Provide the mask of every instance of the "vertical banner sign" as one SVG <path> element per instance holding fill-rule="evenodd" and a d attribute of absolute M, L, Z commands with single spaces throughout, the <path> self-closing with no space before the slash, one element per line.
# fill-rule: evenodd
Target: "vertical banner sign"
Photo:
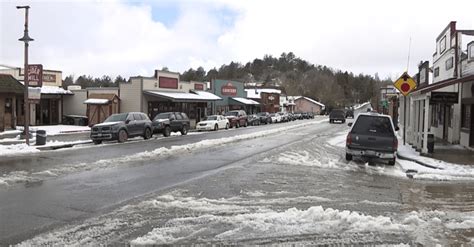
<path fill-rule="evenodd" d="M 28 65 L 28 72 L 27 74 L 29 83 L 29 87 L 42 87 L 43 77 L 43 66 L 40 64 L 30 64 L 32 65 Z"/>

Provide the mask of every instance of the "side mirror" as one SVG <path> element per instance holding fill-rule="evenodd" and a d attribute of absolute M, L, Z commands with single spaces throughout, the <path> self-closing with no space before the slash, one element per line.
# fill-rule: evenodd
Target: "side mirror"
<path fill-rule="evenodd" d="M 395 131 L 399 131 L 399 127 L 397 125 L 395 128 Z"/>
<path fill-rule="evenodd" d="M 125 124 L 129 124 L 131 120 L 129 119 L 128 118 L 125 122 Z"/>
<path fill-rule="evenodd" d="M 350 127 L 354 124 L 351 122 L 347 124 L 349 127 Z"/>

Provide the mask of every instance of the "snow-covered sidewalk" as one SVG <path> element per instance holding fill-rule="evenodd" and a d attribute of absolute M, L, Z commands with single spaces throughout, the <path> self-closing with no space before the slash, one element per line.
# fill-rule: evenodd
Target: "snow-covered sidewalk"
<path fill-rule="evenodd" d="M 409 145 L 403 145 L 401 140 L 399 138 L 399 145 L 397 153 L 399 158 L 398 162 L 403 169 L 409 173 L 413 178 L 422 179 L 447 180 L 474 180 L 474 167 L 467 165 L 450 163 L 444 161 L 423 156 Z"/>
<path fill-rule="evenodd" d="M 32 126 L 30 127 L 30 131 L 35 132 L 38 130 L 45 130 L 48 137 L 49 136 L 53 136 L 65 134 L 75 133 L 86 132 L 90 131 L 90 127 L 86 126 L 68 125 L 47 125 L 45 126 Z M 20 126 L 19 125 L 18 130 L 22 131 L 24 126 Z"/>

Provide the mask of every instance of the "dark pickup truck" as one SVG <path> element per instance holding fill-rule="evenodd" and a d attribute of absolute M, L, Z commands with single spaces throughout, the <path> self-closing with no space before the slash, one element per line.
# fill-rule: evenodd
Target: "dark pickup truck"
<path fill-rule="evenodd" d="M 353 124 L 349 123 L 348 125 L 352 127 L 346 139 L 346 160 L 352 160 L 353 156 L 360 157 L 370 162 L 379 160 L 388 161 L 388 164 L 393 166 L 395 164 L 397 147 L 398 147 L 398 140 L 394 132 L 399 129 L 394 127 L 390 116 L 376 113 L 360 113 Z"/>
<path fill-rule="evenodd" d="M 185 113 L 181 112 L 164 112 L 166 113 L 161 113 L 155 116 L 152 123 L 153 127 L 153 133 L 162 133 L 166 137 L 170 136 L 171 132 L 181 132 L 182 135 L 187 135 L 188 131 L 190 127 L 190 121 L 188 117 Z"/>
<path fill-rule="evenodd" d="M 335 109 L 337 110 L 332 110 L 329 115 L 329 121 L 330 123 L 334 123 L 335 121 L 339 121 L 343 123 L 345 123 L 346 118 L 346 114 L 344 110 L 340 109 Z"/>

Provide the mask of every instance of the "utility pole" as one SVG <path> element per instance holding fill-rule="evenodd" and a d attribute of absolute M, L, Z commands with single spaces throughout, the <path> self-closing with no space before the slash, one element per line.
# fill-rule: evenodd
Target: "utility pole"
<path fill-rule="evenodd" d="M 23 41 L 25 45 L 24 48 L 24 84 L 25 87 L 24 92 L 24 131 L 26 143 L 27 145 L 31 144 L 29 142 L 30 135 L 29 137 L 30 111 L 28 96 L 29 85 L 28 70 L 28 50 L 29 42 L 34 40 L 28 36 L 28 12 L 30 7 L 28 6 L 16 6 L 17 9 L 25 9 L 25 18 L 24 31 L 24 35 L 23 37 L 19 39 L 19 41 Z"/>

